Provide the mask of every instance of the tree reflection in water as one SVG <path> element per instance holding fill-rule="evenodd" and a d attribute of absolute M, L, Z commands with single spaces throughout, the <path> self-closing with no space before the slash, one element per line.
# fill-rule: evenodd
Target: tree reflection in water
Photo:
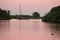
<path fill-rule="evenodd" d="M 9 20 L 5 21 L 7 20 L 2 21 L 4 20 L 0 21 L 0 30 L 1 32 L 5 31 L 9 31 Z"/>
<path fill-rule="evenodd" d="M 52 26 L 51 27 L 51 28 L 57 31 L 60 31 L 60 24 L 56 24 Z"/>

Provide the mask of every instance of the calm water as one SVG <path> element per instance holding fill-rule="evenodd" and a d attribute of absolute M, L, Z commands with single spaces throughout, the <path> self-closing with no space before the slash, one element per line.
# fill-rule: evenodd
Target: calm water
<path fill-rule="evenodd" d="M 0 40 L 60 40 L 60 24 L 57 24 L 45 23 L 40 20 L 32 20 L 34 19 L 26 20 L 21 20 L 13 19 L 9 21 L 0 21 Z"/>

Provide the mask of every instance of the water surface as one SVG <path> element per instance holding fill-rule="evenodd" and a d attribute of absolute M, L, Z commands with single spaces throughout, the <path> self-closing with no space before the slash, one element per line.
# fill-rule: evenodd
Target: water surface
<path fill-rule="evenodd" d="M 23 20 L 11 19 L 13 20 L 4 21 L 0 21 L 0 40 L 60 40 L 60 24 L 55 24 L 49 23 L 45 23 L 40 20 L 36 19 L 37 20 L 32 19 L 28 20 Z"/>

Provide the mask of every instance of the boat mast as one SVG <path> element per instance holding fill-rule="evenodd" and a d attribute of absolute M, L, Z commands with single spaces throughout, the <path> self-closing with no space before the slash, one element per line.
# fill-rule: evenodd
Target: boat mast
<path fill-rule="evenodd" d="M 21 2 L 20 4 L 20 16 L 21 14 Z"/>

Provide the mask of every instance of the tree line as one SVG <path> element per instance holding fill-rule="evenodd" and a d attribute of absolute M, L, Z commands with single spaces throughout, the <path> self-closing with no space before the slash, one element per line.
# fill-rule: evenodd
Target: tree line
<path fill-rule="evenodd" d="M 34 13 L 31 14 L 33 15 L 22 15 L 24 14 L 16 15 L 11 15 L 12 18 L 17 19 L 40 19 L 40 14 L 38 12 L 34 12 Z"/>
<path fill-rule="evenodd" d="M 45 16 L 41 17 L 40 18 L 40 14 L 37 12 L 32 13 L 32 15 L 21 15 L 23 14 L 19 15 L 10 15 L 10 11 L 8 10 L 2 10 L 0 7 L 0 20 L 4 20 L 17 19 L 40 19 L 41 18 L 43 22 L 47 22 L 56 23 L 60 23 L 60 6 L 55 6 L 57 7 L 53 7 L 48 13 L 47 12 Z"/>
<path fill-rule="evenodd" d="M 40 14 L 37 12 L 32 13 L 32 17 L 31 15 L 21 15 L 23 14 L 19 15 L 10 15 L 11 12 L 8 10 L 4 10 L 0 8 L 0 20 L 5 20 L 16 19 L 40 19 Z"/>

